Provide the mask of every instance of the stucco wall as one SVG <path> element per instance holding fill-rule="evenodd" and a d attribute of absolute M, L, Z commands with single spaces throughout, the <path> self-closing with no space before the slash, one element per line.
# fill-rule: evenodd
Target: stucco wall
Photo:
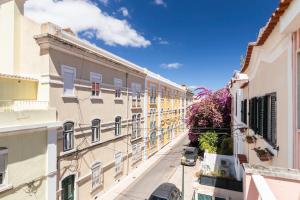
<path fill-rule="evenodd" d="M 127 79 L 125 71 L 107 67 L 106 64 L 101 64 L 89 61 L 77 56 L 68 54 L 51 49 L 49 50 L 50 59 L 50 79 L 56 81 L 55 83 L 50 83 L 50 106 L 58 108 L 58 119 L 62 121 L 71 121 L 75 122 L 75 136 L 74 147 L 78 149 L 85 149 L 76 156 L 71 153 L 70 156 L 62 157 L 59 162 L 58 189 L 58 197 L 60 198 L 60 194 L 61 180 L 71 173 L 76 173 L 75 186 L 75 194 L 79 199 L 86 198 L 92 198 L 100 192 L 104 191 L 127 173 L 127 165 L 129 165 L 128 171 L 135 167 L 137 163 L 133 163 L 131 155 L 132 149 L 132 144 L 141 142 L 141 138 L 136 141 L 131 141 L 130 134 L 127 139 L 127 135 L 132 133 L 132 114 L 141 114 L 143 120 L 143 106 L 144 78 L 129 71 Z M 61 65 L 67 65 L 76 69 L 75 92 L 76 98 L 63 98 L 63 81 L 61 71 Z M 92 192 L 91 183 L 91 166 L 96 162 L 100 162 L 104 168 L 103 181 L 103 185 Z M 91 99 L 90 72 L 99 73 L 102 75 L 102 79 L 100 99 Z M 141 109 L 132 109 L 132 98 L 131 87 L 132 83 L 137 83 L 141 85 L 142 92 L 141 101 Z M 101 119 L 101 125 L 100 142 L 93 144 L 91 142 L 91 120 L 97 118 Z M 115 164 L 114 153 L 121 151 L 124 158 L 122 173 L 115 177 Z M 122 80 L 122 91 L 121 100 L 115 100 L 114 82 L 114 78 L 118 78 Z M 121 136 L 116 137 L 114 132 L 115 120 L 116 116 L 122 116 L 122 123 Z M 62 147 L 62 133 L 60 130 L 58 141 L 58 156 L 64 155 Z M 127 152 L 129 156 L 129 160 L 127 163 Z M 127 93 L 126 83 L 129 88 Z M 141 128 L 143 128 L 143 121 L 142 119 Z"/>
<path fill-rule="evenodd" d="M 277 200 L 287 200 L 285 199 L 294 200 L 298 200 L 300 197 L 300 181 L 276 177 L 272 177 L 264 176 L 264 179 L 266 182 L 271 191 Z M 260 199 L 260 196 L 252 177 L 251 178 L 251 174 L 247 174 L 244 178 L 244 199 L 247 200 L 256 200 Z"/>
<path fill-rule="evenodd" d="M 12 184 L 13 188 L 4 192 L 0 193 L 0 199 L 7 200 L 32 200 L 33 198 L 40 199 L 45 199 L 46 190 L 45 189 L 45 168 L 46 160 L 45 156 L 47 145 L 47 134 L 46 130 L 31 130 L 24 134 L 8 136 L 0 136 L 0 147 L 4 147 L 8 148 L 8 161 L 7 165 L 8 177 L 8 184 Z M 32 181 L 33 179 L 37 179 L 38 181 L 34 183 L 33 189 L 30 193 L 26 184 Z"/>
<path fill-rule="evenodd" d="M 279 150 L 277 153 L 274 149 L 275 155 L 271 161 L 265 162 L 261 162 L 253 149 L 258 147 L 265 148 L 271 146 L 260 136 L 256 135 L 258 139 L 256 143 L 250 145 L 245 142 L 245 152 L 248 152 L 248 159 L 249 163 L 264 165 L 271 165 L 283 167 L 288 167 L 289 159 L 289 145 L 288 141 L 289 127 L 288 121 L 293 113 L 289 113 L 289 89 L 291 81 L 291 74 L 289 74 L 289 65 L 288 58 L 289 60 L 288 49 L 290 41 L 288 36 L 283 35 L 279 33 L 278 27 L 276 27 L 263 47 L 255 47 L 251 60 L 249 68 L 245 72 L 249 78 L 249 86 L 243 89 L 244 98 L 250 99 L 253 97 L 259 97 L 271 93 L 276 92 L 277 98 L 277 145 L 279 146 Z M 253 134 L 251 128 L 247 133 Z M 248 109 L 249 111 L 249 104 Z"/>

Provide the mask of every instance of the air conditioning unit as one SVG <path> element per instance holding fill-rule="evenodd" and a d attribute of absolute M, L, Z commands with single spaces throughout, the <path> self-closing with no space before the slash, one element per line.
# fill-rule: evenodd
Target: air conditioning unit
<path fill-rule="evenodd" d="M 228 160 L 226 160 L 222 159 L 221 162 L 221 167 L 227 167 L 225 168 L 229 167 L 230 163 Z"/>
<path fill-rule="evenodd" d="M 225 176 L 226 177 L 230 176 L 230 173 L 228 168 L 221 168 L 219 169 L 221 176 Z"/>

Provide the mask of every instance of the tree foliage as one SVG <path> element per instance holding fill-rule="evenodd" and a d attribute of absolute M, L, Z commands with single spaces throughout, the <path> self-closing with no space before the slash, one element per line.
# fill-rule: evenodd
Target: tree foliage
<path fill-rule="evenodd" d="M 217 133 L 213 132 L 206 132 L 206 133 L 199 136 L 199 146 L 202 151 L 203 151 L 207 150 L 209 153 L 216 153 L 217 151 L 217 145 L 218 137 Z"/>
<path fill-rule="evenodd" d="M 211 128 L 211 129 L 218 128 L 226 128 L 230 127 L 230 123 L 231 117 L 230 118 L 231 106 L 231 97 L 228 88 L 223 88 L 214 92 L 203 87 L 201 87 L 194 90 L 200 92 L 196 96 L 198 99 L 198 101 L 190 106 L 187 111 L 186 122 L 189 129 L 189 138 L 192 142 L 196 142 L 198 139 L 198 134 L 200 129 Z"/>

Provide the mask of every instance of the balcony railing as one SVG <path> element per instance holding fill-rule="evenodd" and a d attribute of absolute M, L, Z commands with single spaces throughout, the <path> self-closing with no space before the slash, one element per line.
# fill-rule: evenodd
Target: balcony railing
<path fill-rule="evenodd" d="M 48 101 L 44 101 L 26 100 L 4 100 L 0 100 L 0 112 L 12 112 L 19 111 L 38 110 L 47 110 L 48 108 Z"/>

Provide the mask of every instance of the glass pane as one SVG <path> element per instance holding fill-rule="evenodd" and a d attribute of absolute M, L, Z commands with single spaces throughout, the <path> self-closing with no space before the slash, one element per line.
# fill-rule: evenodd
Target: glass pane
<path fill-rule="evenodd" d="M 64 72 L 64 94 L 71 95 L 73 94 L 74 78 L 74 74 L 69 72 Z"/>

